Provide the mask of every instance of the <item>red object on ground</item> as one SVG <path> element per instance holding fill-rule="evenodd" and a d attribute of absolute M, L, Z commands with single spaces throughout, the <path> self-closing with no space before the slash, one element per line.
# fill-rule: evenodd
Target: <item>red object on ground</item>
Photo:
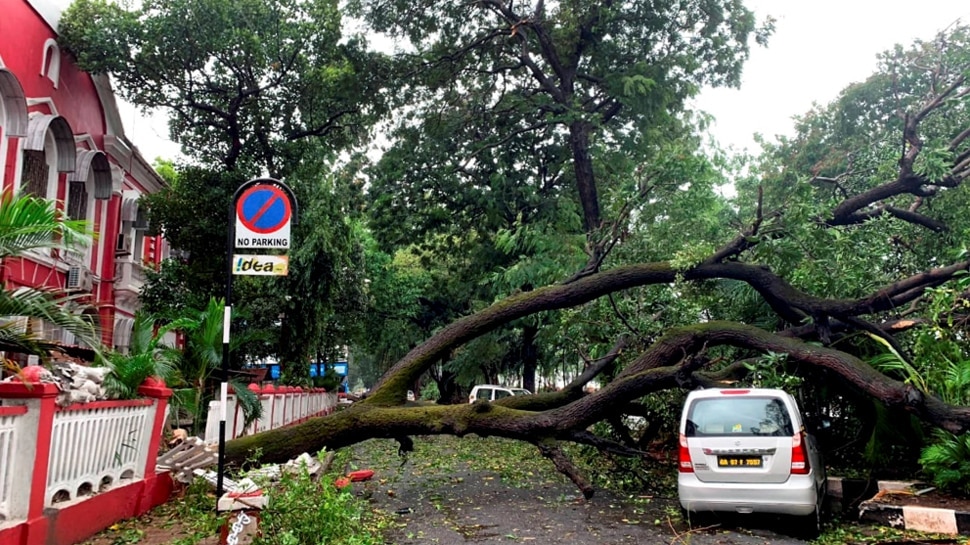
<path fill-rule="evenodd" d="M 368 480 L 374 475 L 374 470 L 359 470 L 350 473 L 349 472 L 347 476 L 352 482 L 356 482 Z"/>
<path fill-rule="evenodd" d="M 351 484 L 351 480 L 346 477 L 340 477 L 335 480 L 334 485 L 339 489 L 345 488 Z"/>

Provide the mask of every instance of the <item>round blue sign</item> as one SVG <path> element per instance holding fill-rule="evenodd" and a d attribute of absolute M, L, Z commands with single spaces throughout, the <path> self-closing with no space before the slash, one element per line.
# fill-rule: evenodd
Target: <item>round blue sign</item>
<path fill-rule="evenodd" d="M 276 232 L 285 226 L 290 221 L 291 209 L 288 195 L 279 187 L 272 185 L 265 184 L 263 185 L 255 185 L 244 192 L 237 202 L 236 210 L 237 216 L 242 225 L 254 233 L 265 234 Z"/>

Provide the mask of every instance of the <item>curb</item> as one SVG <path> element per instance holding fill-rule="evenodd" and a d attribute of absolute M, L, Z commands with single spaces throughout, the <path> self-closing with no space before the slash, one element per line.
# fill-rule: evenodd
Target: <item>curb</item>
<path fill-rule="evenodd" d="M 863 501 L 872 497 L 877 490 L 874 482 L 860 479 L 852 479 L 841 477 L 827 477 L 826 499 L 829 512 L 836 513 L 844 513 L 855 512 Z"/>
<path fill-rule="evenodd" d="M 859 509 L 859 521 L 884 525 L 896 528 L 926 532 L 956 535 L 970 535 L 970 513 L 951 509 L 932 508 L 916 506 L 881 504 L 872 500 L 868 500 L 861 503 Z M 898 483 L 894 482 L 879 483 L 879 490 L 894 489 L 899 489 Z"/>

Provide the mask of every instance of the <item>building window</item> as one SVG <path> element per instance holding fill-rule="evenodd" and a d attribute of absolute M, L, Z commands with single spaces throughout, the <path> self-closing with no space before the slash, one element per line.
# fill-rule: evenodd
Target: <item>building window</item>
<path fill-rule="evenodd" d="M 86 188 L 86 182 L 71 181 L 69 185 L 69 189 L 67 209 L 68 217 L 73 220 L 86 220 L 87 216 L 88 194 Z"/>
<path fill-rule="evenodd" d="M 57 198 L 59 173 L 75 170 L 76 151 L 71 127 L 63 117 L 33 113 L 30 118 L 27 136 L 24 141 L 24 169 L 21 176 L 21 189 L 33 188 L 28 193 L 41 198 Z"/>
<path fill-rule="evenodd" d="M 36 197 L 46 198 L 50 168 L 46 160 L 44 151 L 24 150 L 23 155 L 22 176 L 23 184 L 23 188 L 25 192 Z"/>
<path fill-rule="evenodd" d="M 44 45 L 44 50 L 41 68 L 41 75 L 47 77 L 52 83 L 54 88 L 58 88 L 59 82 L 60 58 L 60 51 L 54 39 L 48 39 Z"/>

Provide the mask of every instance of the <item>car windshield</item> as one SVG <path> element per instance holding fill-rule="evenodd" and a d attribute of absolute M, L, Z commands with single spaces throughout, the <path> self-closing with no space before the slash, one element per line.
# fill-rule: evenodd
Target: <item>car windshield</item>
<path fill-rule="evenodd" d="M 689 437 L 716 436 L 792 436 L 794 432 L 791 420 L 782 400 L 772 397 L 720 397 L 697 399 L 690 408 L 685 433 Z"/>
<path fill-rule="evenodd" d="M 526 389 L 516 388 L 512 388 L 511 390 L 513 394 L 514 395 L 518 396 L 519 395 L 531 395 L 530 391 Z"/>

